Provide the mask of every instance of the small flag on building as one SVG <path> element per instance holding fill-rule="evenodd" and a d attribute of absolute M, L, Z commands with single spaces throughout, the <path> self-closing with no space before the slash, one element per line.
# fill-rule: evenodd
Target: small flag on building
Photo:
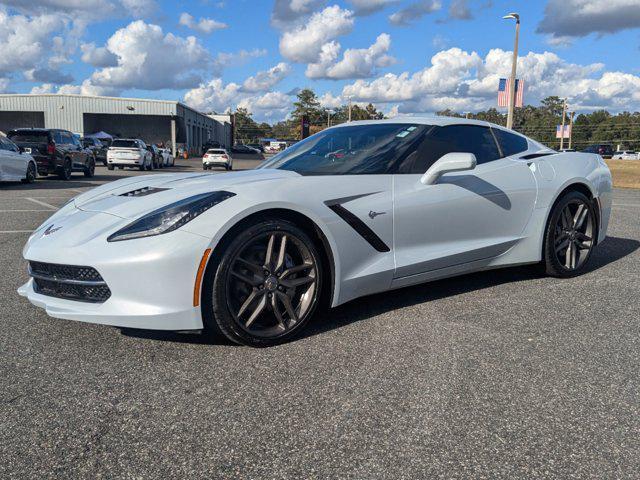
<path fill-rule="evenodd" d="M 499 81 L 498 98 L 498 107 L 508 107 L 509 103 L 510 79 L 501 78 Z M 515 88 L 516 97 L 515 102 L 515 107 L 523 107 L 523 102 L 524 80 L 520 79 L 516 79 Z"/>
<path fill-rule="evenodd" d="M 561 138 L 570 138 L 571 134 L 571 125 L 564 125 L 564 133 L 563 130 L 563 126 L 561 125 L 557 125 L 556 134 L 556 138 L 560 139 Z"/>

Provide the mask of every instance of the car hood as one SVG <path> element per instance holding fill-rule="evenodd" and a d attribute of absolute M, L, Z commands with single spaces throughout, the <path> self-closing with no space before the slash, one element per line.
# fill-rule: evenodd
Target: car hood
<path fill-rule="evenodd" d="M 175 174 L 157 174 L 131 177 L 103 185 L 79 196 L 73 200 L 76 208 L 84 211 L 108 213 L 122 218 L 133 219 L 162 207 L 186 198 L 203 193 L 224 190 L 239 194 L 244 186 L 262 183 L 268 184 L 300 176 L 296 173 L 284 170 L 264 169 L 219 174 L 203 173 Z"/>

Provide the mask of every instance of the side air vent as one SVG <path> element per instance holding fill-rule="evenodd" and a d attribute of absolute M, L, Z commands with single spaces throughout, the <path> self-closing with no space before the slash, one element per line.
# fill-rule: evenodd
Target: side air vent
<path fill-rule="evenodd" d="M 557 153 L 559 152 L 542 152 L 538 153 L 534 153 L 522 156 L 520 159 L 529 160 L 541 157 L 558 154 Z"/>
<path fill-rule="evenodd" d="M 145 187 L 138 189 L 118 195 L 125 197 L 140 197 L 149 195 L 163 191 L 168 190 L 167 188 Z"/>

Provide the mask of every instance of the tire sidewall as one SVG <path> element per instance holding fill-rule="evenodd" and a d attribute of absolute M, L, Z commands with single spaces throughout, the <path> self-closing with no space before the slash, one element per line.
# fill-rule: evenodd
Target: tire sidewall
<path fill-rule="evenodd" d="M 246 229 L 235 236 L 231 242 L 225 247 L 219 259 L 212 260 L 213 264 L 207 271 L 210 280 L 204 284 L 210 287 L 202 290 L 202 295 L 207 297 L 208 302 L 201 302 L 210 312 L 202 312 L 206 328 L 208 323 L 215 323 L 213 331 L 218 330 L 233 342 L 255 347 L 266 347 L 280 344 L 295 338 L 304 328 L 313 317 L 321 300 L 322 294 L 324 275 L 322 260 L 317 246 L 305 231 L 289 221 L 277 219 L 263 221 Z M 294 328 L 277 337 L 263 338 L 252 336 L 237 324 L 228 308 L 226 297 L 228 272 L 237 253 L 249 242 L 258 235 L 275 230 L 294 235 L 306 245 L 312 256 L 316 266 L 316 287 L 312 304 L 307 312 Z"/>
<path fill-rule="evenodd" d="M 545 231 L 543 255 L 546 271 L 550 275 L 562 278 L 570 278 L 582 274 L 587 266 L 594 248 L 598 231 L 595 212 L 592 202 L 582 193 L 576 191 L 572 191 L 565 194 L 557 200 L 551 212 Z M 569 203 L 574 200 L 581 200 L 586 206 L 594 226 L 593 245 L 590 250 L 587 257 L 580 267 L 574 270 L 569 270 L 563 265 L 558 260 L 555 253 L 555 227 L 559 219 L 561 213 Z"/>

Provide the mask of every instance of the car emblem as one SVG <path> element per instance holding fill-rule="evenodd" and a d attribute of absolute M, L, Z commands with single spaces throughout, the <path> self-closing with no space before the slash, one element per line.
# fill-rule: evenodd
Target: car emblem
<path fill-rule="evenodd" d="M 376 219 L 374 218 L 380 215 L 386 214 L 386 212 L 378 212 L 370 211 L 368 215 L 371 219 Z"/>
<path fill-rule="evenodd" d="M 63 227 L 56 227 L 55 229 L 53 224 L 49 225 L 45 231 L 44 230 L 43 236 L 47 236 L 52 234 L 56 232 L 62 228 Z"/>

